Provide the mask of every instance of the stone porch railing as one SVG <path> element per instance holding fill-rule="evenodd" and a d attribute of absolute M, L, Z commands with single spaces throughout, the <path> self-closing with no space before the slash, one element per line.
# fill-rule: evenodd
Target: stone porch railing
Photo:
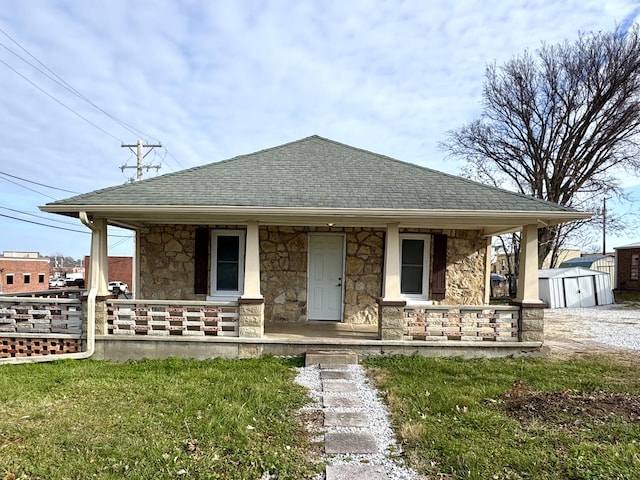
<path fill-rule="evenodd" d="M 143 335 L 161 337 L 179 336 L 186 337 L 201 337 L 222 336 L 239 337 L 239 307 L 238 302 L 209 302 L 170 300 L 117 300 L 113 299 L 106 302 L 106 334 L 110 335 L 125 336 Z"/>
<path fill-rule="evenodd" d="M 81 339 L 83 332 L 83 315 L 81 301 L 77 299 L 14 297 L 0 296 L 0 358 L 52 355 L 64 353 L 75 353 L 81 351 Z"/>
<path fill-rule="evenodd" d="M 448 341 L 474 342 L 481 341 L 517 342 L 523 341 L 521 333 L 521 308 L 517 306 L 495 306 L 491 305 L 477 306 L 449 305 L 435 305 L 426 302 L 422 303 L 389 302 L 380 304 L 381 315 L 379 321 L 379 335 L 381 340 L 430 341 Z"/>

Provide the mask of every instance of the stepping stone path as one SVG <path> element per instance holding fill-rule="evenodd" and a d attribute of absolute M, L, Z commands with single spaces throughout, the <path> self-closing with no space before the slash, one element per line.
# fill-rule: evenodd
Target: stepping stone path
<path fill-rule="evenodd" d="M 297 382 L 309 389 L 316 402 L 308 407 L 315 411 L 320 410 L 324 420 L 322 428 L 325 454 L 324 458 L 328 464 L 325 471 L 325 475 L 316 479 L 331 480 L 415 480 L 422 478 L 416 472 L 405 466 L 401 456 L 401 449 L 396 443 L 389 422 L 386 408 L 379 398 L 376 389 L 368 383 L 363 367 L 358 366 L 358 357 L 356 353 L 348 350 L 317 350 L 307 351 L 305 362 L 305 368 L 300 371 Z M 313 426 L 310 431 L 317 433 L 317 426 Z"/>
<path fill-rule="evenodd" d="M 320 376 L 322 384 L 322 404 L 324 408 L 325 446 L 325 454 L 362 454 L 379 453 L 375 438 L 369 430 L 369 419 L 365 412 L 359 411 L 365 408 L 361 400 L 353 395 L 357 388 L 346 365 L 330 365 L 320 364 Z M 326 480 L 356 480 L 360 479 L 375 480 L 389 480 L 382 465 L 331 465 L 326 468 Z M 339 410 L 333 411 L 325 411 L 329 408 Z M 345 394 L 351 394 L 351 396 L 341 396 Z"/>

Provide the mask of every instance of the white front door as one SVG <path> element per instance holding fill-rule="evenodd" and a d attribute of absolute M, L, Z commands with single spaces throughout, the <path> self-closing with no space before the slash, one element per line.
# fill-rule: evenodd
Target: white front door
<path fill-rule="evenodd" d="M 311 234 L 309 238 L 309 275 L 307 314 L 309 320 L 341 321 L 342 312 L 343 272 L 344 248 L 344 237 L 340 235 L 331 235 Z"/>

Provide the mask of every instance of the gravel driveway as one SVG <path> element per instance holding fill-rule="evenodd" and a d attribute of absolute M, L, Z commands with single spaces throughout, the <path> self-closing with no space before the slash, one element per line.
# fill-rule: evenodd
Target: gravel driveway
<path fill-rule="evenodd" d="M 640 303 L 631 303 L 617 304 L 586 308 L 562 308 L 545 310 L 545 345 L 550 348 L 552 352 L 560 353 L 565 352 L 587 352 L 613 350 L 625 350 L 640 353 Z"/>

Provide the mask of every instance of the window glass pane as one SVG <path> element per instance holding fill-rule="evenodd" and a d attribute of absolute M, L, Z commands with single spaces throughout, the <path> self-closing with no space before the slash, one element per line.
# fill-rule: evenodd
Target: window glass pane
<path fill-rule="evenodd" d="M 7 285 L 11 285 L 14 283 L 13 279 L 14 281 L 13 275 L 9 275 L 9 273 L 6 277 L 6 283 Z"/>
<path fill-rule="evenodd" d="M 419 239 L 402 239 L 401 284 L 401 294 L 415 294 L 419 295 L 423 294 L 424 246 L 424 241 Z"/>
<path fill-rule="evenodd" d="M 227 261 L 238 262 L 239 258 L 239 236 L 217 236 L 218 243 L 217 248 L 217 258 L 219 262 L 221 261 L 225 262 Z"/>
<path fill-rule="evenodd" d="M 239 265 L 239 246 L 240 236 L 225 236 L 219 235 L 217 239 L 216 264 L 216 290 L 223 291 L 239 291 L 238 281 Z"/>
<path fill-rule="evenodd" d="M 216 290 L 225 291 L 223 290 L 234 291 L 238 291 L 238 264 L 230 262 L 218 262 L 216 280 Z"/>
<path fill-rule="evenodd" d="M 30 282 L 30 274 L 24 274 L 24 284 L 29 284 Z"/>

